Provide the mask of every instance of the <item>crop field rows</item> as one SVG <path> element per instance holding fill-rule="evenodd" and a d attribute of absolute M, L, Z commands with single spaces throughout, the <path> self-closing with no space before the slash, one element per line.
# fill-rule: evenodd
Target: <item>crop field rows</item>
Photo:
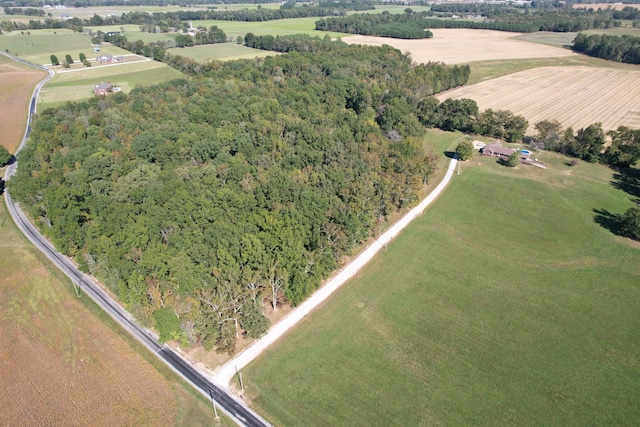
<path fill-rule="evenodd" d="M 388 44 L 404 52 L 409 52 L 413 60 L 420 63 L 426 63 L 430 61 L 444 62 L 448 64 L 457 64 L 475 61 L 524 58 L 554 58 L 575 55 L 572 51 L 563 48 L 536 43 L 518 39 L 521 34 L 486 30 L 462 29 L 432 29 L 433 39 L 405 40 L 360 35 L 345 37 L 341 40 L 347 43 L 354 44 L 379 45 Z"/>
<path fill-rule="evenodd" d="M 615 129 L 620 126 L 638 127 L 640 123 L 640 72 L 588 67 L 542 67 L 521 72 L 450 91 L 439 95 L 440 101 L 449 98 L 469 98 L 476 101 L 480 109 L 510 110 L 525 117 L 530 123 L 529 132 L 533 132 L 533 125 L 538 121 L 547 119 L 560 121 L 564 127 L 583 128 L 593 123 L 600 122 L 605 130 Z"/>

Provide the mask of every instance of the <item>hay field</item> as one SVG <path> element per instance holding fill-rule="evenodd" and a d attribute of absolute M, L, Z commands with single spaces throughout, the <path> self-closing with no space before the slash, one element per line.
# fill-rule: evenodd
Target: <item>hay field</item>
<path fill-rule="evenodd" d="M 211 407 L 205 400 L 194 398 L 167 368 L 152 359 L 143 349 L 119 335 L 127 335 L 84 296 L 77 298 L 67 278 L 48 262 L 46 258 L 29 243 L 15 227 L 4 206 L 0 203 L 0 269 L 0 378 L 0 425 L 119 426 L 183 425 L 209 426 L 216 425 Z"/>
<path fill-rule="evenodd" d="M 7 148 L 10 152 L 14 152 L 22 138 L 25 128 L 30 97 L 35 86 L 38 82 L 46 76 L 45 72 L 33 68 L 16 62 L 9 59 L 3 55 L 0 56 L 0 144 Z"/>
<path fill-rule="evenodd" d="M 526 58 L 551 58 L 575 55 L 575 53 L 562 48 L 527 42 L 516 38 L 521 33 L 511 33 L 487 30 L 459 29 L 432 29 L 433 39 L 406 40 L 378 37 L 355 35 L 341 38 L 344 42 L 352 44 L 363 44 L 379 46 L 385 44 L 392 46 L 402 51 L 411 53 L 413 60 L 420 63 L 432 61 L 444 62 L 448 64 L 457 64 L 475 61 Z"/>
<path fill-rule="evenodd" d="M 510 110 L 525 117 L 530 122 L 529 133 L 534 131 L 533 124 L 539 120 L 552 119 L 560 121 L 564 127 L 582 128 L 599 121 L 605 130 L 614 129 L 622 125 L 634 128 L 640 128 L 640 67 L 635 71 L 589 67 L 542 67 L 524 71 L 456 89 L 438 95 L 438 99 L 443 100 L 447 98 L 469 98 L 476 101 L 480 109 Z"/>

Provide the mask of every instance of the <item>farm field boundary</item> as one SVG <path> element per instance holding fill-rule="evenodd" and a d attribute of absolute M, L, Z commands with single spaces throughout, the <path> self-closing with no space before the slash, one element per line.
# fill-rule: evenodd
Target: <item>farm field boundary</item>
<path fill-rule="evenodd" d="M 343 37 L 343 41 L 350 44 L 381 45 L 386 44 L 405 52 L 409 52 L 413 60 L 420 63 L 435 62 L 444 62 L 448 64 L 460 64 L 474 61 L 525 58 L 554 58 L 575 55 L 571 50 L 520 40 L 516 38 L 520 33 L 511 33 L 487 30 L 463 29 L 432 29 L 433 39 L 407 40 L 360 35 Z"/>
<path fill-rule="evenodd" d="M 587 67 L 542 67 L 528 70 L 452 90 L 438 95 L 438 99 L 443 100 L 447 98 L 469 98 L 476 101 L 480 109 L 509 110 L 526 118 L 529 122 L 529 134 L 534 131 L 533 125 L 538 121 L 546 119 L 559 120 L 564 127 L 582 128 L 599 121 L 605 130 L 614 129 L 622 125 L 634 128 L 640 127 L 640 68 L 636 71 Z"/>
<path fill-rule="evenodd" d="M 0 144 L 9 150 L 10 152 L 14 153 L 24 132 L 27 120 L 27 114 L 30 96 L 36 84 L 46 76 L 46 73 L 23 64 L 19 63 L 8 58 L 4 55 L 0 55 L 0 118 Z"/>

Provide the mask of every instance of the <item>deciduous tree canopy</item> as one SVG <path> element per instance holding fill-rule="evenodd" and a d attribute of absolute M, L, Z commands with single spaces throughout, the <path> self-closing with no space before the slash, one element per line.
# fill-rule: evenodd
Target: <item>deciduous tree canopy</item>
<path fill-rule="evenodd" d="M 166 339 L 175 337 L 178 318 L 183 339 L 231 352 L 239 332 L 255 338 L 266 330 L 265 308 L 303 301 L 355 246 L 375 232 L 388 214 L 417 202 L 419 190 L 435 167 L 434 156 L 424 151 L 420 138 L 424 132 L 414 113 L 420 100 L 455 84 L 458 68 L 435 64 L 415 66 L 396 49 L 339 45 L 333 52 L 292 53 L 264 59 L 208 64 L 205 77 L 181 80 L 150 88 L 138 88 L 129 93 L 44 111 L 35 122 L 30 142 L 20 155 L 20 169 L 11 184 L 14 197 L 21 201 L 56 246 L 98 277 L 141 319 L 157 323 Z"/>

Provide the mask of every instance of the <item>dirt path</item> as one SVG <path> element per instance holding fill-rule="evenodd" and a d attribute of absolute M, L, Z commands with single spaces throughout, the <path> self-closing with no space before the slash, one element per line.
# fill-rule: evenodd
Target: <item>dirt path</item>
<path fill-rule="evenodd" d="M 246 366 L 311 312 L 326 300 L 339 288 L 358 272 L 384 247 L 395 237 L 412 221 L 422 213 L 444 190 L 452 177 L 458 160 L 452 159 L 449 164 L 448 169 L 443 179 L 433 191 L 417 206 L 410 211 L 363 251 L 304 302 L 273 326 L 266 335 L 241 352 L 225 364 L 217 368 L 212 378 L 213 382 L 228 390 L 230 381 L 237 371 Z"/>

